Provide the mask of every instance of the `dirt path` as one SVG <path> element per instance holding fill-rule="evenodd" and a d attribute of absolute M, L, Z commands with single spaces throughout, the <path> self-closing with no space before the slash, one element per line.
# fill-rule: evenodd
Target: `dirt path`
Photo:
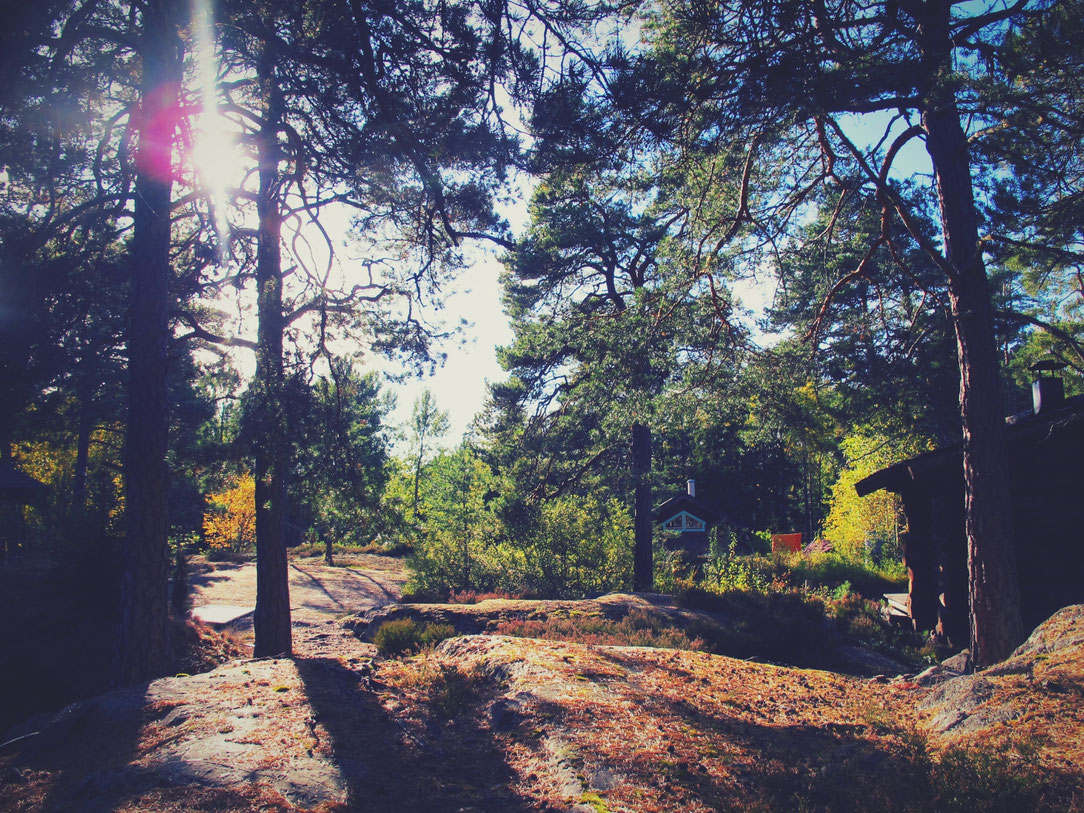
<path fill-rule="evenodd" d="M 357 555 L 340 559 L 335 567 L 329 567 L 319 558 L 291 559 L 289 566 L 290 594 L 295 654 L 302 657 L 340 656 L 366 646 L 340 627 L 337 621 L 347 615 L 397 601 L 407 577 L 402 560 L 372 555 Z M 220 626 L 231 632 L 242 645 L 251 646 L 253 638 L 252 615 L 256 598 L 256 567 L 254 563 L 209 562 L 195 559 L 190 580 L 190 602 L 195 613 L 212 607 L 237 618 Z"/>

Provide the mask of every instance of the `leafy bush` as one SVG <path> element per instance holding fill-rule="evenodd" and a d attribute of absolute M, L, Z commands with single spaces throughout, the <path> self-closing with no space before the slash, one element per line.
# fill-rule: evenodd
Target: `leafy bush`
<path fill-rule="evenodd" d="M 515 541 L 499 537 L 503 527 L 493 506 L 486 501 L 487 488 L 494 483 L 484 464 L 476 460 L 471 464 L 465 492 L 456 497 L 442 497 L 435 489 L 425 496 L 429 516 L 408 563 L 413 574 L 404 591 L 410 594 L 446 600 L 448 596 L 468 594 L 527 595 L 576 598 L 630 588 L 632 572 L 632 520 L 627 508 L 616 500 L 602 502 L 592 497 L 563 497 L 546 504 Z"/>
<path fill-rule="evenodd" d="M 632 517 L 627 507 L 618 500 L 601 501 L 591 495 L 562 497 L 543 505 L 538 525 L 524 549 L 527 567 L 525 589 L 547 596 L 578 597 L 625 589 L 631 587 L 633 539 Z"/>
<path fill-rule="evenodd" d="M 399 540 L 385 542 L 375 541 L 364 544 L 342 543 L 336 540 L 333 545 L 333 554 L 338 555 L 354 555 L 363 554 L 378 555 L 399 558 L 407 555 L 412 551 L 407 545 Z M 302 557 L 323 557 L 326 552 L 326 546 L 324 542 L 312 541 L 305 541 L 291 548 L 292 555 Z"/>
<path fill-rule="evenodd" d="M 919 634 L 890 625 L 881 615 L 881 595 L 903 588 L 876 570 L 833 553 L 812 555 L 779 553 L 768 556 L 715 555 L 705 564 L 703 579 L 678 586 L 674 593 L 691 606 L 734 613 L 740 618 L 737 629 L 720 643 L 722 655 L 748 653 L 790 663 L 813 665 L 818 659 L 805 645 L 810 641 L 824 641 L 834 628 L 824 625 L 825 618 L 834 621 L 836 629 L 885 654 L 916 664 L 928 662 L 933 654 Z M 805 630 L 797 637 L 788 628 L 787 616 L 796 612 L 794 630 Z M 786 653 L 791 640 L 797 648 L 794 656 Z M 818 619 L 819 629 L 808 627 L 814 618 Z M 764 636 L 759 644 L 751 638 Z"/>
<path fill-rule="evenodd" d="M 729 555 L 710 558 L 703 568 L 703 584 L 709 589 L 719 592 L 734 590 L 744 591 L 767 592 L 772 588 L 773 583 L 777 584 L 777 590 L 785 584 L 785 580 L 780 578 L 769 579 L 769 575 L 758 560 L 763 557 L 741 557 Z"/>
<path fill-rule="evenodd" d="M 890 578 L 883 570 L 848 559 L 836 553 L 812 554 L 777 553 L 769 555 L 742 556 L 734 555 L 732 546 L 721 552 L 712 551 L 703 568 L 699 586 L 708 591 L 722 593 L 732 590 L 762 592 L 783 592 L 794 589 L 826 599 L 839 598 L 841 587 L 846 594 L 856 594 L 866 599 L 879 602 L 884 593 L 905 589 L 905 579 Z"/>
<path fill-rule="evenodd" d="M 244 563 L 253 561 L 255 553 L 253 549 L 241 551 L 234 551 L 227 548 L 209 548 L 206 553 L 207 561 L 216 562 Z"/>
<path fill-rule="evenodd" d="M 412 619 L 408 618 L 386 622 L 379 627 L 373 637 L 373 641 L 381 655 L 391 657 L 415 652 L 457 635 L 455 628 L 450 625 L 426 623 L 420 625 Z"/>
<path fill-rule="evenodd" d="M 415 520 L 413 552 L 407 562 L 413 573 L 405 592 L 445 596 L 450 590 L 491 590 L 507 587 L 511 575 L 518 571 L 515 561 L 501 545 L 495 501 L 501 490 L 497 477 L 489 466 L 469 447 L 463 446 L 453 452 L 442 452 L 428 467 L 428 473 Z"/>

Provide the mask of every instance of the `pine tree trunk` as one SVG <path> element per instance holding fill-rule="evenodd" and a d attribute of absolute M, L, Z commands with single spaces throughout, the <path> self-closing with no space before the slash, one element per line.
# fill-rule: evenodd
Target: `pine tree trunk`
<path fill-rule="evenodd" d="M 257 256 L 258 349 L 254 384 L 259 404 L 255 476 L 257 570 L 257 598 L 254 616 L 255 656 L 260 657 L 292 654 L 292 639 L 287 559 L 284 530 L 288 452 L 284 397 L 283 335 L 284 331 L 281 262 L 281 181 L 279 173 L 280 151 L 278 140 L 283 104 L 275 73 L 272 49 L 267 45 L 258 76 L 267 107 L 258 139 L 259 183 L 257 210 L 260 225 Z"/>
<path fill-rule="evenodd" d="M 170 209 L 172 190 L 172 146 L 179 119 L 178 101 L 181 73 L 181 49 L 173 3 L 151 0 L 143 10 L 141 99 L 135 191 L 128 345 L 129 364 L 128 413 L 125 453 L 126 534 L 122 588 L 120 637 L 114 665 L 114 680 L 117 685 L 130 685 L 169 673 L 172 662 L 168 625 L 167 589 L 169 565 L 167 534 L 168 434 L 167 364 L 169 287 Z"/>
<path fill-rule="evenodd" d="M 171 606 L 176 616 L 183 619 L 187 613 L 188 589 L 188 572 L 187 557 L 184 544 L 182 543 L 177 546 L 173 572 L 172 591 L 170 595 Z"/>
<path fill-rule="evenodd" d="M 650 428 L 641 424 L 635 424 L 632 429 L 632 455 L 635 480 L 634 505 L 634 590 L 638 592 L 651 592 L 654 588 L 653 575 L 652 524 L 652 501 L 649 474 L 651 463 L 651 435 Z"/>
<path fill-rule="evenodd" d="M 10 504 L 6 505 L 0 502 L 0 529 L 0 565 L 8 565 L 11 544 L 8 537 L 12 535 L 13 520 L 16 513 L 15 505 Z M 10 424 L 0 416 L 0 464 L 8 464 L 11 460 L 12 434 Z"/>
<path fill-rule="evenodd" d="M 424 425 L 419 433 L 418 442 L 419 447 L 415 466 L 413 488 L 413 495 L 412 510 L 415 530 L 419 528 L 418 513 L 420 482 L 424 459 L 425 449 L 425 428 Z"/>
<path fill-rule="evenodd" d="M 960 398 L 963 433 L 963 461 L 971 620 L 970 640 L 973 660 L 982 667 L 1006 658 L 1023 637 L 1013 526 L 1009 469 L 1004 433 L 1004 418 L 991 304 L 979 239 L 967 144 L 953 93 L 932 78 L 922 119 L 936 182 L 946 255 L 952 267 L 949 290 L 961 378 Z M 951 67 L 948 31 L 949 2 L 942 0 L 930 3 L 923 29 L 927 70 L 933 78 Z"/>
<path fill-rule="evenodd" d="M 90 401 L 91 397 L 90 387 L 85 385 L 85 376 L 81 376 L 82 380 L 78 397 L 79 403 L 79 409 L 77 433 L 77 449 L 72 492 L 72 503 L 75 511 L 81 513 L 86 509 L 87 487 L 89 456 L 89 444 L 93 426 Z"/>

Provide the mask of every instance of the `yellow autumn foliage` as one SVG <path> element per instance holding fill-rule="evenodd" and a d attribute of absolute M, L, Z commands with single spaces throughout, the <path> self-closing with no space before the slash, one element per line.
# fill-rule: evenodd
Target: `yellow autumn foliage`
<path fill-rule="evenodd" d="M 930 444 L 925 438 L 913 437 L 904 439 L 892 438 L 874 428 L 862 427 L 853 430 L 841 443 L 847 462 L 833 488 L 829 514 L 826 519 L 823 534 L 833 545 L 835 551 L 856 562 L 864 562 L 869 559 L 872 546 L 878 543 L 887 547 L 884 553 L 899 558 L 899 535 L 907 529 L 900 496 L 888 491 L 878 491 L 860 498 L 855 490 L 856 483 L 878 470 L 930 449 Z"/>
<path fill-rule="evenodd" d="M 203 527 L 204 537 L 212 549 L 242 552 L 250 549 L 255 543 L 256 510 L 255 505 L 255 481 L 250 474 L 240 476 L 234 485 L 221 492 L 209 496 L 210 505 L 203 518 Z"/>

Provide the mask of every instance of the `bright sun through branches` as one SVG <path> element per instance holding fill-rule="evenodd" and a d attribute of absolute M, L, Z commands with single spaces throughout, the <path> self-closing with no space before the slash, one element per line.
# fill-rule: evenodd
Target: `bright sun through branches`
<path fill-rule="evenodd" d="M 219 109 L 217 87 L 218 75 L 211 0 L 192 0 L 192 15 L 194 24 L 196 68 L 201 105 L 193 130 L 193 141 L 190 157 L 197 180 L 206 193 L 210 204 L 217 238 L 219 263 L 224 263 L 229 250 L 229 231 L 225 214 L 227 207 L 227 181 L 236 172 L 240 161 L 235 134 L 230 132 L 227 120 Z"/>

